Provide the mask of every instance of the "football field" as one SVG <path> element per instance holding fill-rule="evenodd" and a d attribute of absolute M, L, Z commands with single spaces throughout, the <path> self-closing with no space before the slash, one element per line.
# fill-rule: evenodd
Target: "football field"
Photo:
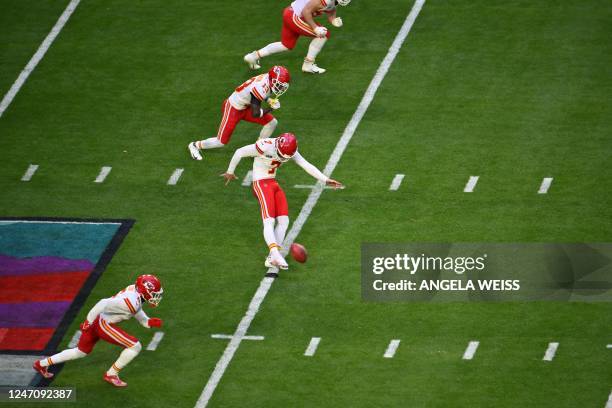
<path fill-rule="evenodd" d="M 264 278 L 266 247 L 262 237 L 259 204 L 243 181 L 252 161 L 243 159 L 236 172 L 238 180 L 226 187 L 221 177 L 235 149 L 257 140 L 259 126 L 242 122 L 225 148 L 204 152 L 204 161 L 192 161 L 186 148 L 188 142 L 217 135 L 222 102 L 239 84 L 253 75 L 241 56 L 279 38 L 284 1 L 215 2 L 211 1 L 136 1 L 0 0 L 0 97 L 7 95 L 67 7 L 77 6 L 0 116 L 0 217 L 134 221 L 57 347 L 65 349 L 89 310 L 99 300 L 113 295 L 143 273 L 157 274 L 164 285 L 164 301 L 147 314 L 164 319 L 163 338 L 154 350 L 145 350 L 120 374 L 130 387 L 116 390 L 101 379 L 120 349 L 101 341 L 87 358 L 66 363 L 51 386 L 77 388 L 77 402 L 52 406 L 140 406 L 211 407 L 612 407 L 612 304 L 604 302 L 365 302 L 361 293 L 361 243 L 374 242 L 612 243 L 612 2 L 601 0 L 533 1 L 355 0 L 339 11 L 345 26 L 331 29 L 331 37 L 316 62 L 329 71 L 317 77 L 300 72 L 309 41 L 301 38 L 295 50 L 262 59 L 263 70 L 275 64 L 287 66 L 293 79 L 277 113 L 278 132 L 295 132 L 302 155 L 322 170 L 328 165 L 345 190 L 316 189 L 315 180 L 291 162 L 282 167 L 277 178 L 287 195 L 292 222 L 302 215 L 294 233 L 310 254 L 307 264 L 293 263 L 278 279 Z M 121 325 L 147 346 L 154 334 L 132 320 Z"/>

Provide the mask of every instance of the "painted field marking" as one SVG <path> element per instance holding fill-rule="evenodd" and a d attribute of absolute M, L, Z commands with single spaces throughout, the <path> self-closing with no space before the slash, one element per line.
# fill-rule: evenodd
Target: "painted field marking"
<path fill-rule="evenodd" d="M 608 398 L 605 408 L 612 408 L 612 390 Z"/>
<path fill-rule="evenodd" d="M 393 358 L 400 343 L 400 339 L 394 339 L 392 340 L 391 340 L 383 356 L 385 358 Z"/>
<path fill-rule="evenodd" d="M 108 166 L 103 166 L 100 171 L 94 182 L 97 183 L 102 183 L 111 171 L 112 169 L 112 167 Z"/>
<path fill-rule="evenodd" d="M 462 358 L 465 360 L 472 360 L 479 346 L 479 341 L 470 341 L 464 353 Z"/>
<path fill-rule="evenodd" d="M 544 361 L 552 361 L 556 353 L 559 343 L 557 342 L 550 342 L 543 358 Z"/>
<path fill-rule="evenodd" d="M 21 181 L 30 181 L 37 170 L 39 166 L 35 164 L 30 164 L 23 176 L 22 175 Z"/>
<path fill-rule="evenodd" d="M 243 186 L 247 187 L 251 185 L 252 181 L 252 170 L 249 170 L 246 174 L 242 182 L 242 186 Z"/>
<path fill-rule="evenodd" d="M 76 347 L 80 339 L 81 335 L 81 330 L 77 330 L 71 339 L 68 345 L 68 348 L 72 348 Z"/>
<path fill-rule="evenodd" d="M 304 356 L 314 356 L 315 353 L 317 349 L 321 339 L 320 337 L 312 337 L 311 340 L 304 353 Z"/>
<path fill-rule="evenodd" d="M 545 177 L 547 178 L 543 178 L 542 182 L 538 191 L 538 194 L 546 194 L 548 191 L 552 183 L 553 179 L 552 177 Z"/>
<path fill-rule="evenodd" d="M 397 191 L 399 188 L 405 176 L 404 174 L 396 174 L 391 183 L 389 190 L 393 191 Z"/>
<path fill-rule="evenodd" d="M 0 103 L 0 118 L 2 116 L 13 100 L 29 76 L 39 63 L 78 5 L 81 0 L 72 0 L 61 15 L 54 26 L 25 67 L 21 72 L 9 90 L 5 95 Z"/>
<path fill-rule="evenodd" d="M 6 335 L 7 333 L 8 335 L 8 328 L 0 328 L 0 344 L 3 341 Z"/>
<path fill-rule="evenodd" d="M 426 0 L 416 0 L 410 12 L 380 65 L 350 121 L 347 125 L 343 133 L 327 163 L 323 173 L 330 176 L 333 172 L 366 112 L 389 69 L 411 29 Z M 274 277 L 267 276 L 262 279 L 251 301 L 245 314 L 238 325 L 235 333 L 217 363 L 200 396 L 195 405 L 198 408 L 206 407 L 222 377 L 252 322 L 275 279 Z M 316 188 L 312 189 L 297 218 L 294 222 L 283 243 L 283 248 L 289 248 L 301 230 L 312 211 L 323 191 L 322 185 L 318 183 Z M 277 273 L 276 268 L 270 268 L 267 275 Z"/>
<path fill-rule="evenodd" d="M 153 336 L 152 339 L 148 345 L 147 344 L 146 350 L 151 351 L 155 351 L 160 343 L 164 336 L 164 332 L 160 331 L 156 331 Z"/>
<path fill-rule="evenodd" d="M 463 191 L 466 192 L 470 193 L 473 192 L 476 185 L 479 179 L 479 176 L 470 176 L 470 177 Z"/>
<path fill-rule="evenodd" d="M 612 349 L 612 344 L 608 344 L 607 343 L 606 348 L 611 349 Z"/>
<path fill-rule="evenodd" d="M 318 187 L 318 184 L 310 185 L 296 184 L 298 185 L 294 185 L 293 188 L 302 189 L 314 189 Z M 342 190 L 346 188 L 347 187 L 343 185 L 343 186 L 339 188 L 335 188 L 330 186 L 323 186 L 324 189 L 338 189 Z"/>
<path fill-rule="evenodd" d="M 177 168 L 172 174 L 167 182 L 167 185 L 176 185 L 178 182 L 184 170 L 183 168 Z"/>
<path fill-rule="evenodd" d="M 248 340 L 261 341 L 265 339 L 265 336 L 260 336 L 246 335 L 241 338 L 244 340 Z M 213 334 L 212 333 L 211 338 L 218 339 L 227 339 L 232 340 L 234 336 L 233 335 L 221 334 Z"/>

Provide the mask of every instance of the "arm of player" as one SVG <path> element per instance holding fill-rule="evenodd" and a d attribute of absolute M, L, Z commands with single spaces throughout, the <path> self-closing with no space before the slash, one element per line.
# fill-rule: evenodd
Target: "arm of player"
<path fill-rule="evenodd" d="M 158 318 L 149 318 L 146 314 L 141 308 L 134 316 L 139 323 L 143 326 L 147 328 L 158 327 L 162 327 L 162 320 Z"/>
<path fill-rule="evenodd" d="M 272 111 L 272 109 L 270 108 L 263 109 L 261 106 L 261 100 L 251 93 L 251 113 L 253 117 L 257 118 L 262 117 L 268 113 Z"/>
<path fill-rule="evenodd" d="M 315 32 L 318 26 L 315 21 L 314 18 L 315 13 L 320 9 L 320 0 L 310 0 L 304 7 L 302 11 L 302 17 L 311 28 L 312 28 Z"/>
<path fill-rule="evenodd" d="M 249 157 L 255 157 L 259 154 L 255 144 L 251 144 L 238 149 L 236 151 L 233 156 L 225 173 L 221 175 L 225 180 L 227 185 L 232 180 L 236 179 L 236 176 L 234 174 L 235 170 L 242 158 Z"/>
<path fill-rule="evenodd" d="M 86 320 L 81 326 L 81 330 L 87 330 L 90 324 L 94 322 L 100 313 L 104 311 L 109 300 L 110 299 L 102 299 L 94 305 L 87 315 Z"/>
<path fill-rule="evenodd" d="M 342 188 L 342 183 L 332 179 L 323 174 L 319 169 L 307 161 L 300 153 L 296 152 L 293 158 L 296 163 L 309 174 L 313 177 L 327 185 L 331 186 L 335 188 Z"/>

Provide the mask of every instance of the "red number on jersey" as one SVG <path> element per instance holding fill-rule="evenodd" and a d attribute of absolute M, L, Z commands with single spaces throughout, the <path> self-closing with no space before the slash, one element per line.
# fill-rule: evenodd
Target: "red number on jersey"
<path fill-rule="evenodd" d="M 283 163 L 279 161 L 273 161 L 269 164 L 271 165 L 270 171 L 269 169 L 268 174 L 273 174 L 275 173 L 277 168 Z"/>
<path fill-rule="evenodd" d="M 265 74 L 261 74 L 263 75 L 260 75 L 253 77 L 246 81 L 235 89 L 236 92 L 240 92 L 241 91 L 248 86 L 253 82 L 262 78 Z"/>

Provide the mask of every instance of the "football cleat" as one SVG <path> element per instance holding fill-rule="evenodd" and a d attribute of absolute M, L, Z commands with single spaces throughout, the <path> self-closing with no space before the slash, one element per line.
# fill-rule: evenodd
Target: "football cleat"
<path fill-rule="evenodd" d="M 41 375 L 45 378 L 48 379 L 52 378 L 55 374 L 48 372 L 47 367 L 44 367 L 40 365 L 40 361 L 38 360 L 37 359 L 33 365 L 33 369 L 35 370 Z"/>
<path fill-rule="evenodd" d="M 303 65 L 302 66 L 302 71 L 306 73 L 321 74 L 325 73 L 326 69 L 318 67 L 314 62 L 308 61 L 304 61 Z"/>
<path fill-rule="evenodd" d="M 103 377 L 104 381 L 105 381 L 111 384 L 116 387 L 126 387 L 128 384 L 120 379 L 117 375 L 109 375 L 105 373 Z"/>
<path fill-rule="evenodd" d="M 249 66 L 251 69 L 256 70 L 261 68 L 260 64 L 259 63 L 259 58 L 257 57 L 257 53 L 258 52 L 254 51 L 250 53 L 245 55 L 243 59 Z"/>
<path fill-rule="evenodd" d="M 195 142 L 191 142 L 188 146 L 188 149 L 190 153 L 192 158 L 199 161 L 202 160 L 202 156 L 199 149 L 195 146 Z"/>
<path fill-rule="evenodd" d="M 286 270 L 288 269 L 288 265 L 286 261 L 279 251 L 272 251 L 270 253 L 266 259 L 265 266 L 269 268 L 271 267 L 278 268 L 282 270 Z"/>

